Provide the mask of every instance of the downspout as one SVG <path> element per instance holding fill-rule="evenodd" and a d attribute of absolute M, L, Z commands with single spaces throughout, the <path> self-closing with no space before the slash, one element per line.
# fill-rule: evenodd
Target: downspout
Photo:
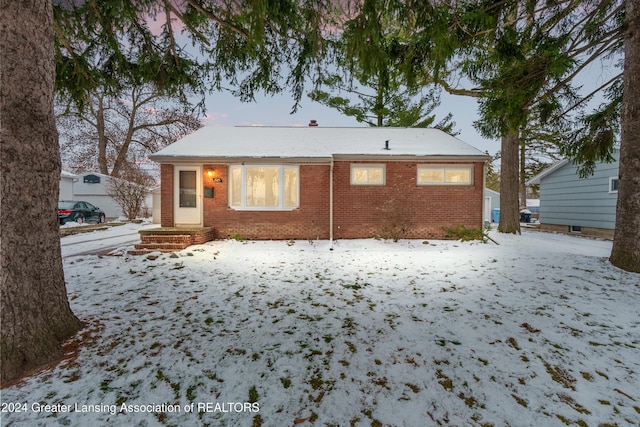
<path fill-rule="evenodd" d="M 333 242 L 334 238 L 333 234 L 334 228 L 333 224 L 334 216 L 334 210 L 333 205 L 334 201 L 333 199 L 334 163 L 334 159 L 332 155 L 330 166 L 330 174 L 329 197 L 329 223 L 330 231 L 329 229 L 330 249 L 332 252 L 333 248 Z"/>
<path fill-rule="evenodd" d="M 486 203 L 486 199 L 484 191 L 485 191 L 486 185 L 486 171 L 487 161 L 483 162 L 483 170 L 482 177 L 483 175 L 482 192 L 482 205 L 481 228 L 485 229 L 486 224 L 484 216 L 485 211 L 486 207 L 485 205 Z M 492 220 L 491 217 L 492 213 L 490 210 L 488 221 L 490 225 Z"/>

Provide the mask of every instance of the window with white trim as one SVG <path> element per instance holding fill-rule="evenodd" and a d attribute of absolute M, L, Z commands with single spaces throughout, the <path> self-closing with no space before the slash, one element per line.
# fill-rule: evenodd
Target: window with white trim
<path fill-rule="evenodd" d="M 385 185 L 385 165 L 357 164 L 351 164 L 351 185 Z"/>
<path fill-rule="evenodd" d="M 617 177 L 610 177 L 609 180 L 609 193 L 618 193 L 619 182 L 619 178 Z"/>
<path fill-rule="evenodd" d="M 473 170 L 473 166 L 449 165 L 426 165 L 417 167 L 417 181 L 418 185 L 472 185 Z"/>
<path fill-rule="evenodd" d="M 229 206 L 234 209 L 241 210 L 292 210 L 299 207 L 299 167 L 278 165 L 274 166 L 258 165 L 230 165 L 229 170 Z"/>

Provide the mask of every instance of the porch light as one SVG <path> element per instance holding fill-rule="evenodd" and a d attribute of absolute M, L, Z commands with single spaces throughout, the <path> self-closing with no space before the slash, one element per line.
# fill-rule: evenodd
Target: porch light
<path fill-rule="evenodd" d="M 207 168 L 206 171 L 207 176 L 211 178 L 214 177 L 215 173 L 215 170 L 212 168 Z"/>

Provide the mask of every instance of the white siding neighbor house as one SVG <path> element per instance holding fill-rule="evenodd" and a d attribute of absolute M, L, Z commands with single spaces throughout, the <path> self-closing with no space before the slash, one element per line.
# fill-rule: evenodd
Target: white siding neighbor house
<path fill-rule="evenodd" d="M 493 213 L 497 208 L 499 211 L 500 205 L 500 193 L 485 187 L 484 192 L 484 206 L 483 210 L 484 212 L 483 216 L 483 220 L 488 223 L 495 222 Z"/>
<path fill-rule="evenodd" d="M 58 200 L 72 200 L 74 192 L 74 183 L 78 178 L 78 176 L 72 173 L 63 170 L 61 173 L 59 187 L 59 193 Z"/>
<path fill-rule="evenodd" d="M 620 152 L 617 148 L 613 154 L 616 162 L 608 163 L 598 162 L 593 175 L 584 179 L 579 178 L 576 165 L 566 159 L 555 164 L 527 182 L 528 185 L 540 184 L 540 218 L 541 228 L 547 230 L 568 233 L 579 233 L 599 237 L 612 238 L 616 219 L 615 212 L 616 208 L 618 187 L 619 159 Z"/>

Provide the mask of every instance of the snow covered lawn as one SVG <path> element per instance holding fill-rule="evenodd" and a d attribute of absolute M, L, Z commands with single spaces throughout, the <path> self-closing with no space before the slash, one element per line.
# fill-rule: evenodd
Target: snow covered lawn
<path fill-rule="evenodd" d="M 330 252 L 328 242 L 254 242 L 218 241 L 179 252 L 177 257 L 66 257 L 65 268 L 72 310 L 89 325 L 78 337 L 79 353 L 54 368 L 2 391 L 3 411 L 8 403 L 18 403 L 26 412 L 2 413 L 2 425 L 104 426 L 109 425 L 314 426 L 564 426 L 640 426 L 640 275 L 622 272 L 608 264 L 611 242 L 527 231 L 521 236 L 490 234 L 501 245 L 444 241 L 404 241 L 397 243 L 372 240 L 338 241 Z"/>

